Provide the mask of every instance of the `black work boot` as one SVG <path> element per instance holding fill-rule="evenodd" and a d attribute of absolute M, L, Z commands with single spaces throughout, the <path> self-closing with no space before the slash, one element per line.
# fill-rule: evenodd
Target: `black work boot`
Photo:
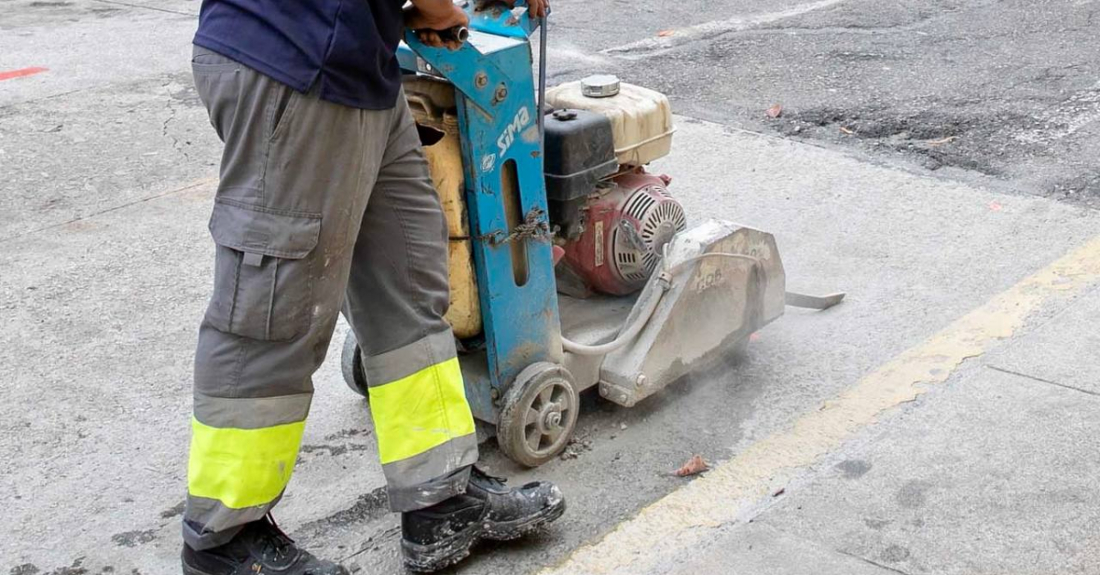
<path fill-rule="evenodd" d="M 297 547 L 291 539 L 280 530 L 271 518 L 267 517 L 245 525 L 232 541 L 219 547 L 198 552 L 185 544 L 182 554 L 183 575 L 350 575 L 346 569 L 331 562 L 318 559 L 311 554 Z"/>
<path fill-rule="evenodd" d="M 559 518 L 565 511 L 565 502 L 559 488 L 547 482 L 533 482 L 518 488 L 508 488 L 502 479 L 489 476 L 473 467 L 466 493 L 449 499 L 432 507 L 402 514 L 402 544 L 405 566 L 413 571 L 432 572 L 457 563 L 469 555 L 471 547 L 481 539 L 505 541 L 519 538 Z"/>

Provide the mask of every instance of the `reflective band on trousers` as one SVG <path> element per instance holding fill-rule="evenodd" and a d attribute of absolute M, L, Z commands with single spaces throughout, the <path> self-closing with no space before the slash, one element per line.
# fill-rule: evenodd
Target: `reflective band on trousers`
<path fill-rule="evenodd" d="M 256 429 L 218 428 L 208 426 L 192 418 L 192 438 L 188 474 L 189 495 L 217 500 L 229 508 L 238 509 L 263 505 L 275 500 L 284 490 L 292 475 L 305 425 L 303 421 Z"/>
<path fill-rule="evenodd" d="M 461 370 L 456 357 L 423 369 L 399 380 L 369 388 L 370 406 L 375 424 L 381 462 L 385 464 L 416 456 L 453 439 L 473 434 L 475 430 L 473 418 L 466 400 Z"/>

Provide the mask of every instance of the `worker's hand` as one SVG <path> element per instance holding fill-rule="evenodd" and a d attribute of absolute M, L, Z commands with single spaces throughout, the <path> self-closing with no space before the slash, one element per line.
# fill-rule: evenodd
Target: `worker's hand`
<path fill-rule="evenodd" d="M 543 18 L 549 13 L 549 4 L 548 0 L 527 0 L 529 14 L 538 18 Z"/>
<path fill-rule="evenodd" d="M 462 41 L 439 33 L 458 27 L 464 27 L 469 25 L 469 17 L 461 7 L 452 4 L 451 0 L 439 1 L 422 1 L 414 1 L 414 6 L 405 13 L 405 25 L 416 32 L 420 41 L 429 46 L 436 47 L 446 47 L 452 51 L 461 47 Z"/>

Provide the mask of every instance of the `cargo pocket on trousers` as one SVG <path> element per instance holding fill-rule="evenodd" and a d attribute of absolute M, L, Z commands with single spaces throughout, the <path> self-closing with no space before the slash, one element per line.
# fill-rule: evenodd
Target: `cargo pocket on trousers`
<path fill-rule="evenodd" d="M 206 314 L 205 323 L 221 331 L 258 340 L 285 341 L 300 337 L 308 331 L 312 323 L 313 303 L 312 252 L 317 245 L 321 223 L 320 214 L 277 210 L 225 199 L 217 199 L 209 225 L 212 236 L 217 246 L 214 293 Z"/>

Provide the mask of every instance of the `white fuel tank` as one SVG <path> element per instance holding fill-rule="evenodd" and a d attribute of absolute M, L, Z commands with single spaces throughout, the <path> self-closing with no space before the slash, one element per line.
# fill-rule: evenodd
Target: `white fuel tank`
<path fill-rule="evenodd" d="M 557 86 L 546 91 L 547 103 L 554 108 L 566 108 L 586 110 L 604 115 L 611 120 L 615 150 L 619 164 L 627 166 L 642 166 L 669 153 L 674 129 L 670 104 L 666 96 L 656 91 L 626 83 L 622 83 L 612 76 L 598 76 Z"/>

